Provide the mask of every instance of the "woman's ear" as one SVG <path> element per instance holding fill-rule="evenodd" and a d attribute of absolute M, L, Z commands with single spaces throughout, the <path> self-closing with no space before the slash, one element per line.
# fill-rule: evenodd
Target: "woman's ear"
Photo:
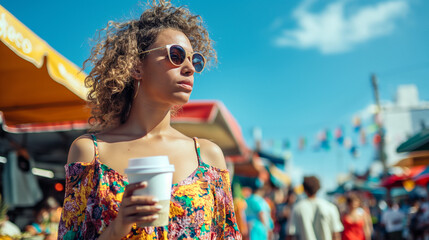
<path fill-rule="evenodd" d="M 141 63 L 137 64 L 136 65 L 132 70 L 131 75 L 135 80 L 142 80 L 143 76 L 143 68 Z"/>

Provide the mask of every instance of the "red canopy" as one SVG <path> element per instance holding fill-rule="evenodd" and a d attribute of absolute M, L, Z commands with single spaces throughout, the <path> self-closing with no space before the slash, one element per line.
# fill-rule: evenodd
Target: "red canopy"
<path fill-rule="evenodd" d="M 381 186 L 389 189 L 391 188 L 398 187 L 402 187 L 404 182 L 411 179 L 419 174 L 424 171 L 425 167 L 426 166 L 414 166 L 416 167 L 406 168 L 406 169 L 402 174 L 396 175 L 391 175 L 383 179 L 381 183 Z"/>
<path fill-rule="evenodd" d="M 231 161 L 240 162 L 247 160 L 244 156 L 248 156 L 249 150 L 245 143 L 240 127 L 235 119 L 223 104 L 221 101 L 191 101 L 183 106 L 179 111 L 172 119 L 172 126 L 181 132 L 188 136 L 194 136 L 211 140 L 220 146 L 226 156 L 230 158 Z"/>
<path fill-rule="evenodd" d="M 424 186 L 428 185 L 429 181 L 429 166 L 425 166 L 427 167 L 420 173 L 414 177 L 413 176 L 413 180 L 417 185 Z"/>

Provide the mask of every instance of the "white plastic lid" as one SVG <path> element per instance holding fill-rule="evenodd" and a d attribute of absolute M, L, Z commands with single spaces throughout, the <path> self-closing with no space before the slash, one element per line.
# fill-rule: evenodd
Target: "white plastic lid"
<path fill-rule="evenodd" d="M 150 157 L 145 157 L 135 158 L 129 159 L 128 166 L 128 168 L 150 168 L 157 167 L 168 166 L 169 165 L 169 161 L 168 156 L 148 156 Z"/>
<path fill-rule="evenodd" d="M 125 169 L 125 173 L 128 174 L 147 174 L 158 173 L 173 172 L 175 171 L 174 166 L 175 165 L 169 165 L 167 166 L 159 167 L 141 168 L 129 168 Z"/>
<path fill-rule="evenodd" d="M 145 173 L 166 172 L 174 172 L 174 165 L 170 165 L 169 162 L 168 156 L 151 156 L 147 157 L 135 158 L 129 159 L 128 167 L 129 168 L 125 169 L 125 173 Z"/>

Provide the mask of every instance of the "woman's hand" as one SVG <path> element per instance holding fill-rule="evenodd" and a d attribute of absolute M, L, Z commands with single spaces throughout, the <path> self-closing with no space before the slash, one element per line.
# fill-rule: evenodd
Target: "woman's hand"
<path fill-rule="evenodd" d="M 136 190 L 145 188 L 147 186 L 147 182 L 143 182 L 139 183 L 135 183 L 127 185 L 124 193 L 121 205 L 119 209 L 117 217 L 113 220 L 107 229 L 103 233 L 100 237 L 100 239 L 119 239 L 127 235 L 130 231 L 134 223 L 144 223 L 151 222 L 157 219 L 159 217 L 156 213 L 160 211 L 162 207 L 155 204 L 159 201 L 151 196 L 133 196 L 133 192 Z"/>

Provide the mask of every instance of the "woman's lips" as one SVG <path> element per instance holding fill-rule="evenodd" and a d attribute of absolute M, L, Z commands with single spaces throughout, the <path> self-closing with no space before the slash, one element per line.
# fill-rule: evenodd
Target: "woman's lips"
<path fill-rule="evenodd" d="M 178 85 L 182 88 L 186 90 L 188 90 L 192 91 L 193 87 L 193 85 L 191 81 L 182 81 L 178 82 Z"/>

